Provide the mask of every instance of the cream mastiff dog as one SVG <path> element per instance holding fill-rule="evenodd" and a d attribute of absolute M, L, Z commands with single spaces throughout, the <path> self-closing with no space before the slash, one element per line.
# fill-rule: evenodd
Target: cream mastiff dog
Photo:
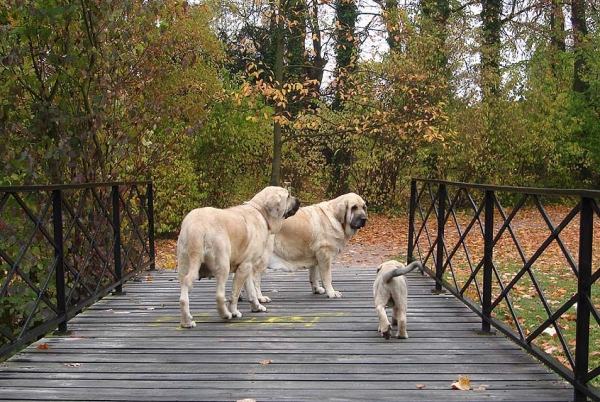
<path fill-rule="evenodd" d="M 390 339 L 391 335 L 391 326 L 385 310 L 386 306 L 392 307 L 392 325 L 398 325 L 397 329 L 396 338 L 407 339 L 408 335 L 406 328 L 407 298 L 408 293 L 406 281 L 404 276 L 416 268 L 423 269 L 422 264 L 416 261 L 406 266 L 399 262 L 394 260 L 390 260 L 381 264 L 377 269 L 377 275 L 373 284 L 373 295 L 379 323 L 378 330 L 384 338 Z"/>
<path fill-rule="evenodd" d="M 196 327 L 189 309 L 189 294 L 195 281 L 200 278 L 215 277 L 217 282 L 216 299 L 217 309 L 221 318 L 226 319 L 243 316 L 236 308 L 242 285 L 246 284 L 245 288 L 253 311 L 266 311 L 265 307 L 258 302 L 252 281 L 253 266 L 266 258 L 263 254 L 268 252 L 267 243 L 271 235 L 279 232 L 285 219 L 293 215 L 298 209 L 301 201 L 291 196 L 287 190 L 281 187 L 266 187 L 245 204 L 225 209 L 218 209 L 209 207 L 192 210 L 183 220 L 177 244 L 178 274 L 181 290 L 180 298 L 181 326 L 185 328 Z M 226 282 L 230 273 L 235 273 L 232 285 L 232 297 L 228 309 L 225 293 Z"/>
<path fill-rule="evenodd" d="M 330 298 L 338 298 L 343 295 L 332 287 L 332 280 L 331 267 L 333 258 L 344 249 L 350 238 L 358 232 L 367 222 L 367 207 L 365 201 L 358 195 L 354 193 L 349 193 L 331 200 L 300 208 L 293 217 L 286 219 L 280 231 L 274 235 L 268 245 L 272 253 L 269 261 L 262 261 L 253 272 L 253 280 L 258 298 L 262 303 L 267 303 L 272 300 L 261 293 L 261 278 L 267 267 L 277 270 L 293 270 L 305 268 L 309 270 L 309 277 L 313 293 L 318 294 L 325 294 Z"/>

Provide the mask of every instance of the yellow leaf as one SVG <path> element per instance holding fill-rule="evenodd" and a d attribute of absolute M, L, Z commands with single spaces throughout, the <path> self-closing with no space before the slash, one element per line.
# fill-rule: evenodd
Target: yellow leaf
<path fill-rule="evenodd" d="M 451 384 L 451 388 L 453 389 L 462 390 L 470 390 L 470 379 L 466 376 L 459 376 L 459 377 L 458 381 Z"/>
<path fill-rule="evenodd" d="M 267 365 L 271 363 L 271 360 L 267 359 L 264 360 L 259 363 L 262 365 Z"/>

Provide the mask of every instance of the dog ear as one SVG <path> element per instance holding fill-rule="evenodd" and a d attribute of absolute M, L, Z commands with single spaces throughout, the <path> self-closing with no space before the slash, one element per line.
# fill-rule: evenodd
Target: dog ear
<path fill-rule="evenodd" d="M 284 214 L 285 206 L 284 202 L 282 201 L 282 197 L 278 194 L 272 194 L 265 200 L 264 205 L 266 211 L 271 217 L 282 219 Z"/>
<path fill-rule="evenodd" d="M 286 211 L 286 202 L 287 196 L 282 196 L 280 192 L 270 195 L 264 200 L 263 207 L 266 213 L 264 216 L 267 221 L 269 228 L 271 234 L 277 234 L 281 229 L 283 224 L 285 211 Z"/>
<path fill-rule="evenodd" d="M 345 222 L 346 218 L 346 214 L 348 206 L 347 200 L 343 197 L 339 197 L 339 201 L 335 207 L 335 216 L 338 221 L 343 224 Z"/>

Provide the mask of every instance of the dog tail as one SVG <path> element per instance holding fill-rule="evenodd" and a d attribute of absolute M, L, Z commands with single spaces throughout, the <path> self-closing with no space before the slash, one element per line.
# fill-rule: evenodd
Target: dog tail
<path fill-rule="evenodd" d="M 399 276 L 404 275 L 410 272 L 416 268 L 423 270 L 423 268 L 422 263 L 418 261 L 415 261 L 402 268 L 396 268 L 390 271 L 389 271 L 384 275 L 383 280 L 385 283 L 389 283 L 393 278 Z"/>

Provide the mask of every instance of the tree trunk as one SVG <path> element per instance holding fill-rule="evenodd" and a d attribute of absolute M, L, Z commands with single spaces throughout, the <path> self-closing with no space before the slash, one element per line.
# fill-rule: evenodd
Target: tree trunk
<path fill-rule="evenodd" d="M 318 81 L 314 84 L 313 88 L 315 92 L 319 91 L 323 79 L 324 69 L 327 63 L 327 59 L 323 55 L 321 36 L 321 31 L 319 21 L 318 2 L 312 2 L 312 9 L 307 18 L 309 22 L 312 36 L 312 41 L 314 53 L 312 56 L 307 51 L 307 75 L 309 79 Z"/>
<path fill-rule="evenodd" d="M 589 84 L 582 79 L 583 76 L 586 69 L 586 64 L 584 56 L 585 51 L 584 47 L 587 36 L 588 35 L 586 21 L 586 12 L 585 8 L 586 0 L 572 0 L 571 5 L 572 12 L 571 21 L 573 28 L 573 47 L 575 58 L 573 74 L 573 91 L 580 93 L 586 93 L 589 88 Z"/>
<path fill-rule="evenodd" d="M 278 91 L 282 90 L 283 81 L 284 55 L 285 40 L 284 35 L 285 25 L 283 7 L 284 9 L 284 1 L 279 1 L 279 9 L 276 18 L 278 18 L 276 25 L 277 28 L 276 39 L 275 80 L 275 86 Z M 275 186 L 279 185 L 280 179 L 280 173 L 282 161 L 282 128 L 280 122 L 276 119 L 274 123 L 273 140 L 273 157 L 270 184 Z M 280 116 L 284 111 L 282 106 L 277 102 L 275 106 L 275 116 Z"/>
<path fill-rule="evenodd" d="M 334 35 L 336 42 L 335 48 L 337 69 L 337 87 L 332 109 L 339 110 L 343 109 L 342 100 L 342 95 L 345 90 L 345 79 L 346 75 L 356 69 L 356 60 L 358 52 L 358 40 L 355 29 L 358 16 L 358 8 L 356 4 L 353 0 L 335 0 L 335 7 L 337 23 Z"/>
<path fill-rule="evenodd" d="M 489 100 L 494 101 L 500 94 L 501 75 L 500 71 L 501 25 L 500 15 L 501 17 L 502 4 L 502 0 L 482 0 L 482 10 L 481 14 L 483 31 L 481 54 L 482 71 L 481 72 L 481 83 L 484 100 Z"/>
<path fill-rule="evenodd" d="M 564 13 L 562 8 L 563 4 L 562 0 L 552 0 L 550 7 L 550 29 L 551 67 L 554 77 L 558 78 L 560 73 L 559 72 L 561 62 L 561 58 L 560 56 L 566 52 L 566 45 L 565 18 Z"/>
<path fill-rule="evenodd" d="M 400 53 L 402 50 L 402 46 L 400 25 L 399 10 L 398 0 L 383 0 L 381 4 L 384 16 L 384 22 L 388 31 L 387 42 L 390 49 L 390 53 Z"/>
<path fill-rule="evenodd" d="M 439 72 L 442 72 L 448 79 L 450 73 L 447 69 L 448 59 L 445 52 L 445 45 L 447 37 L 447 24 L 450 14 L 450 7 L 449 0 L 422 0 L 422 11 L 425 18 L 431 22 L 432 30 L 431 34 L 435 37 L 436 41 L 435 47 L 433 50 L 435 53 L 434 58 L 434 62 Z"/>

